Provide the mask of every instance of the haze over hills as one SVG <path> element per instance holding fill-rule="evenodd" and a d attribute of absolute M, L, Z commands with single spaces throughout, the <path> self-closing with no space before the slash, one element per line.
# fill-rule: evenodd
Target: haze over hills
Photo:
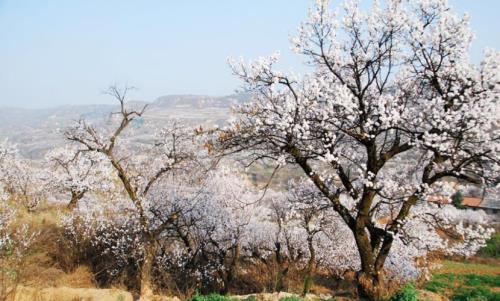
<path fill-rule="evenodd" d="M 24 109 L 12 107 L 6 107 L 0 108 L 0 140 L 7 139 L 11 142 L 17 144 L 23 155 L 32 158 L 39 158 L 47 150 L 64 142 L 62 131 L 82 118 L 94 123 L 105 122 L 109 117 L 111 113 L 117 110 L 118 106 L 104 104 L 100 105 L 61 106 L 45 109 Z M 161 96 L 152 102 L 136 101 L 129 102 L 129 106 L 138 107 L 148 104 L 144 119 L 159 126 L 167 120 L 175 118 L 184 120 L 190 124 L 208 126 L 223 125 L 229 116 L 231 106 L 243 103 L 249 99 L 249 95 L 244 94 L 217 97 L 194 95 L 173 95 Z M 141 133 L 146 136 L 153 133 Z"/>

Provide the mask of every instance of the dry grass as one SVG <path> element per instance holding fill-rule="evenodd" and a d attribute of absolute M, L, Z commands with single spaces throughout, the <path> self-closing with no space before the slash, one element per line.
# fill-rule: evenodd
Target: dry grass
<path fill-rule="evenodd" d="M 15 297 L 10 301 L 78 301 L 132 301 L 133 299 L 132 295 L 128 292 L 115 289 L 105 289 L 71 288 L 67 287 L 53 288 L 46 288 L 40 289 L 21 286 L 17 289 Z"/>
<path fill-rule="evenodd" d="M 33 212 L 29 212 L 21 207 L 19 209 L 19 215 L 16 223 L 20 225 L 25 224 L 29 226 L 31 231 L 37 233 L 37 238 L 29 253 L 24 259 L 20 271 L 21 279 L 21 283 L 28 286 L 37 288 L 50 287 L 61 287 L 90 288 L 95 287 L 92 274 L 89 268 L 84 266 L 73 266 L 68 270 L 68 265 L 65 261 L 69 260 L 67 253 L 61 246 L 60 237 L 61 231 L 58 225 L 60 220 L 61 211 L 66 210 L 64 206 L 45 203 L 43 203 Z"/>
<path fill-rule="evenodd" d="M 444 296 L 440 295 L 436 293 L 424 290 L 417 290 L 418 298 L 418 300 L 433 301 L 445 301 L 450 300 Z"/>
<path fill-rule="evenodd" d="M 442 267 L 435 272 L 438 273 L 442 273 L 462 275 L 466 274 L 489 275 L 500 275 L 500 261 L 494 262 L 487 264 L 466 262 L 466 261 L 461 262 L 446 260 L 442 261 Z"/>
<path fill-rule="evenodd" d="M 47 267 L 36 265 L 28 265 L 23 271 L 23 283 L 32 287 L 63 287 L 65 286 L 77 288 L 94 288 L 95 286 L 93 279 L 93 275 L 87 267 L 82 266 L 69 273 L 65 273 L 63 270 L 53 267 Z"/>

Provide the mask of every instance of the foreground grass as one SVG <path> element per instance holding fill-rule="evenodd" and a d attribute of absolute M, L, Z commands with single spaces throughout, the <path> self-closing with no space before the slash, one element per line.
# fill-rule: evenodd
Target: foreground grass
<path fill-rule="evenodd" d="M 461 287 L 481 287 L 485 288 L 492 287 L 500 287 L 500 275 L 485 275 L 467 274 L 463 275 L 451 274 L 437 274 L 433 276 L 431 281 L 426 284 L 425 289 L 437 293 L 443 293 L 449 290 L 455 290 Z"/>
<path fill-rule="evenodd" d="M 470 263 L 466 262 L 444 261 L 443 267 L 434 274 L 431 280 L 425 286 L 426 290 L 448 297 L 453 301 L 500 301 L 500 266 L 498 263 L 486 264 Z"/>

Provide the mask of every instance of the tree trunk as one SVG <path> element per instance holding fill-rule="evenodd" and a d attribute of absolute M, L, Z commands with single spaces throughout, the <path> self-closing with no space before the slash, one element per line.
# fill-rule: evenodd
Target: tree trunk
<path fill-rule="evenodd" d="M 385 291 L 383 273 L 383 260 L 379 261 L 376 257 L 375 252 L 373 251 L 369 235 L 363 226 L 359 227 L 359 223 L 354 232 L 354 234 L 361 262 L 361 271 L 357 273 L 358 291 L 359 297 L 375 301 L 382 300 L 385 295 Z"/>
<path fill-rule="evenodd" d="M 71 199 L 67 206 L 67 208 L 70 210 L 74 210 L 72 209 L 76 208 L 78 201 L 83 198 L 84 194 L 84 192 L 79 192 L 71 191 Z"/>
<path fill-rule="evenodd" d="M 309 236 L 311 237 L 308 237 L 308 246 L 310 254 L 310 258 L 309 258 L 306 270 L 305 279 L 304 278 L 303 296 L 304 296 L 309 293 L 311 288 L 313 284 L 313 280 L 312 278 L 315 270 L 316 262 L 316 257 L 315 250 L 313 242 L 313 237 Z"/>
<path fill-rule="evenodd" d="M 140 269 L 140 293 L 141 297 L 145 297 L 153 295 L 152 276 L 152 270 L 157 248 L 156 242 L 153 240 L 149 240 L 144 247 L 144 259 Z"/>
<path fill-rule="evenodd" d="M 362 271 L 360 271 L 357 276 L 358 288 L 358 295 L 360 299 L 365 299 L 375 301 L 383 300 L 386 294 L 385 284 L 383 274 L 382 272 L 373 272 L 369 274 Z"/>
<path fill-rule="evenodd" d="M 286 275 L 288 272 L 288 267 L 286 267 L 286 260 L 281 253 L 281 243 L 277 242 L 276 244 L 275 242 L 276 247 L 275 254 L 276 258 L 276 262 L 278 266 L 277 268 L 278 270 L 276 276 L 275 286 L 274 287 L 274 291 L 280 292 L 284 290 L 285 290 L 285 286 L 284 282 Z"/>
<path fill-rule="evenodd" d="M 361 271 L 357 273 L 358 291 L 359 297 L 362 298 L 375 301 L 382 300 L 385 296 L 386 289 L 385 291 L 383 272 L 383 261 L 385 260 L 380 261 L 375 258 L 375 254 L 372 249 L 366 231 L 362 231 L 361 233 L 356 233 L 355 235 L 361 262 Z"/>
<path fill-rule="evenodd" d="M 276 279 L 275 291 L 277 292 L 281 292 L 285 290 L 285 281 L 286 275 L 288 271 L 288 267 L 284 268 L 280 265 L 278 268 L 278 271 Z"/>
<path fill-rule="evenodd" d="M 223 294 L 227 294 L 228 293 L 230 288 L 233 281 L 237 275 L 239 267 L 240 251 L 241 253 L 240 247 L 241 246 L 237 245 L 232 249 L 232 258 L 231 263 L 224 280 L 224 285 Z"/>

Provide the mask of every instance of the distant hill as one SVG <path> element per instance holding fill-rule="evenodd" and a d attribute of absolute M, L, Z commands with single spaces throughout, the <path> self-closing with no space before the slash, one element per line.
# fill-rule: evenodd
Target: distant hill
<path fill-rule="evenodd" d="M 119 107 L 114 105 L 82 105 L 80 106 L 64 106 L 42 109 L 24 109 L 12 107 L 0 107 L 0 140 L 6 139 L 18 145 L 23 155 L 34 158 L 39 158 L 46 150 L 63 143 L 62 131 L 78 120 L 83 118 L 92 122 L 103 122 Z M 133 107 L 148 105 L 144 118 L 150 122 L 157 123 L 159 127 L 163 121 L 174 118 L 184 120 L 193 125 L 211 126 L 224 124 L 228 118 L 231 106 L 243 103 L 249 99 L 249 95 L 244 94 L 217 97 L 194 95 L 169 95 L 158 97 L 154 102 L 132 101 L 128 104 Z"/>
<path fill-rule="evenodd" d="M 238 95 L 235 95 L 220 97 L 200 96 L 196 95 L 171 95 L 159 97 L 152 105 L 156 107 L 169 108 L 197 108 L 201 109 L 209 107 L 223 108 L 227 108 L 233 105 L 239 104 L 245 101 L 249 98 L 247 94 L 242 94 Z"/>

